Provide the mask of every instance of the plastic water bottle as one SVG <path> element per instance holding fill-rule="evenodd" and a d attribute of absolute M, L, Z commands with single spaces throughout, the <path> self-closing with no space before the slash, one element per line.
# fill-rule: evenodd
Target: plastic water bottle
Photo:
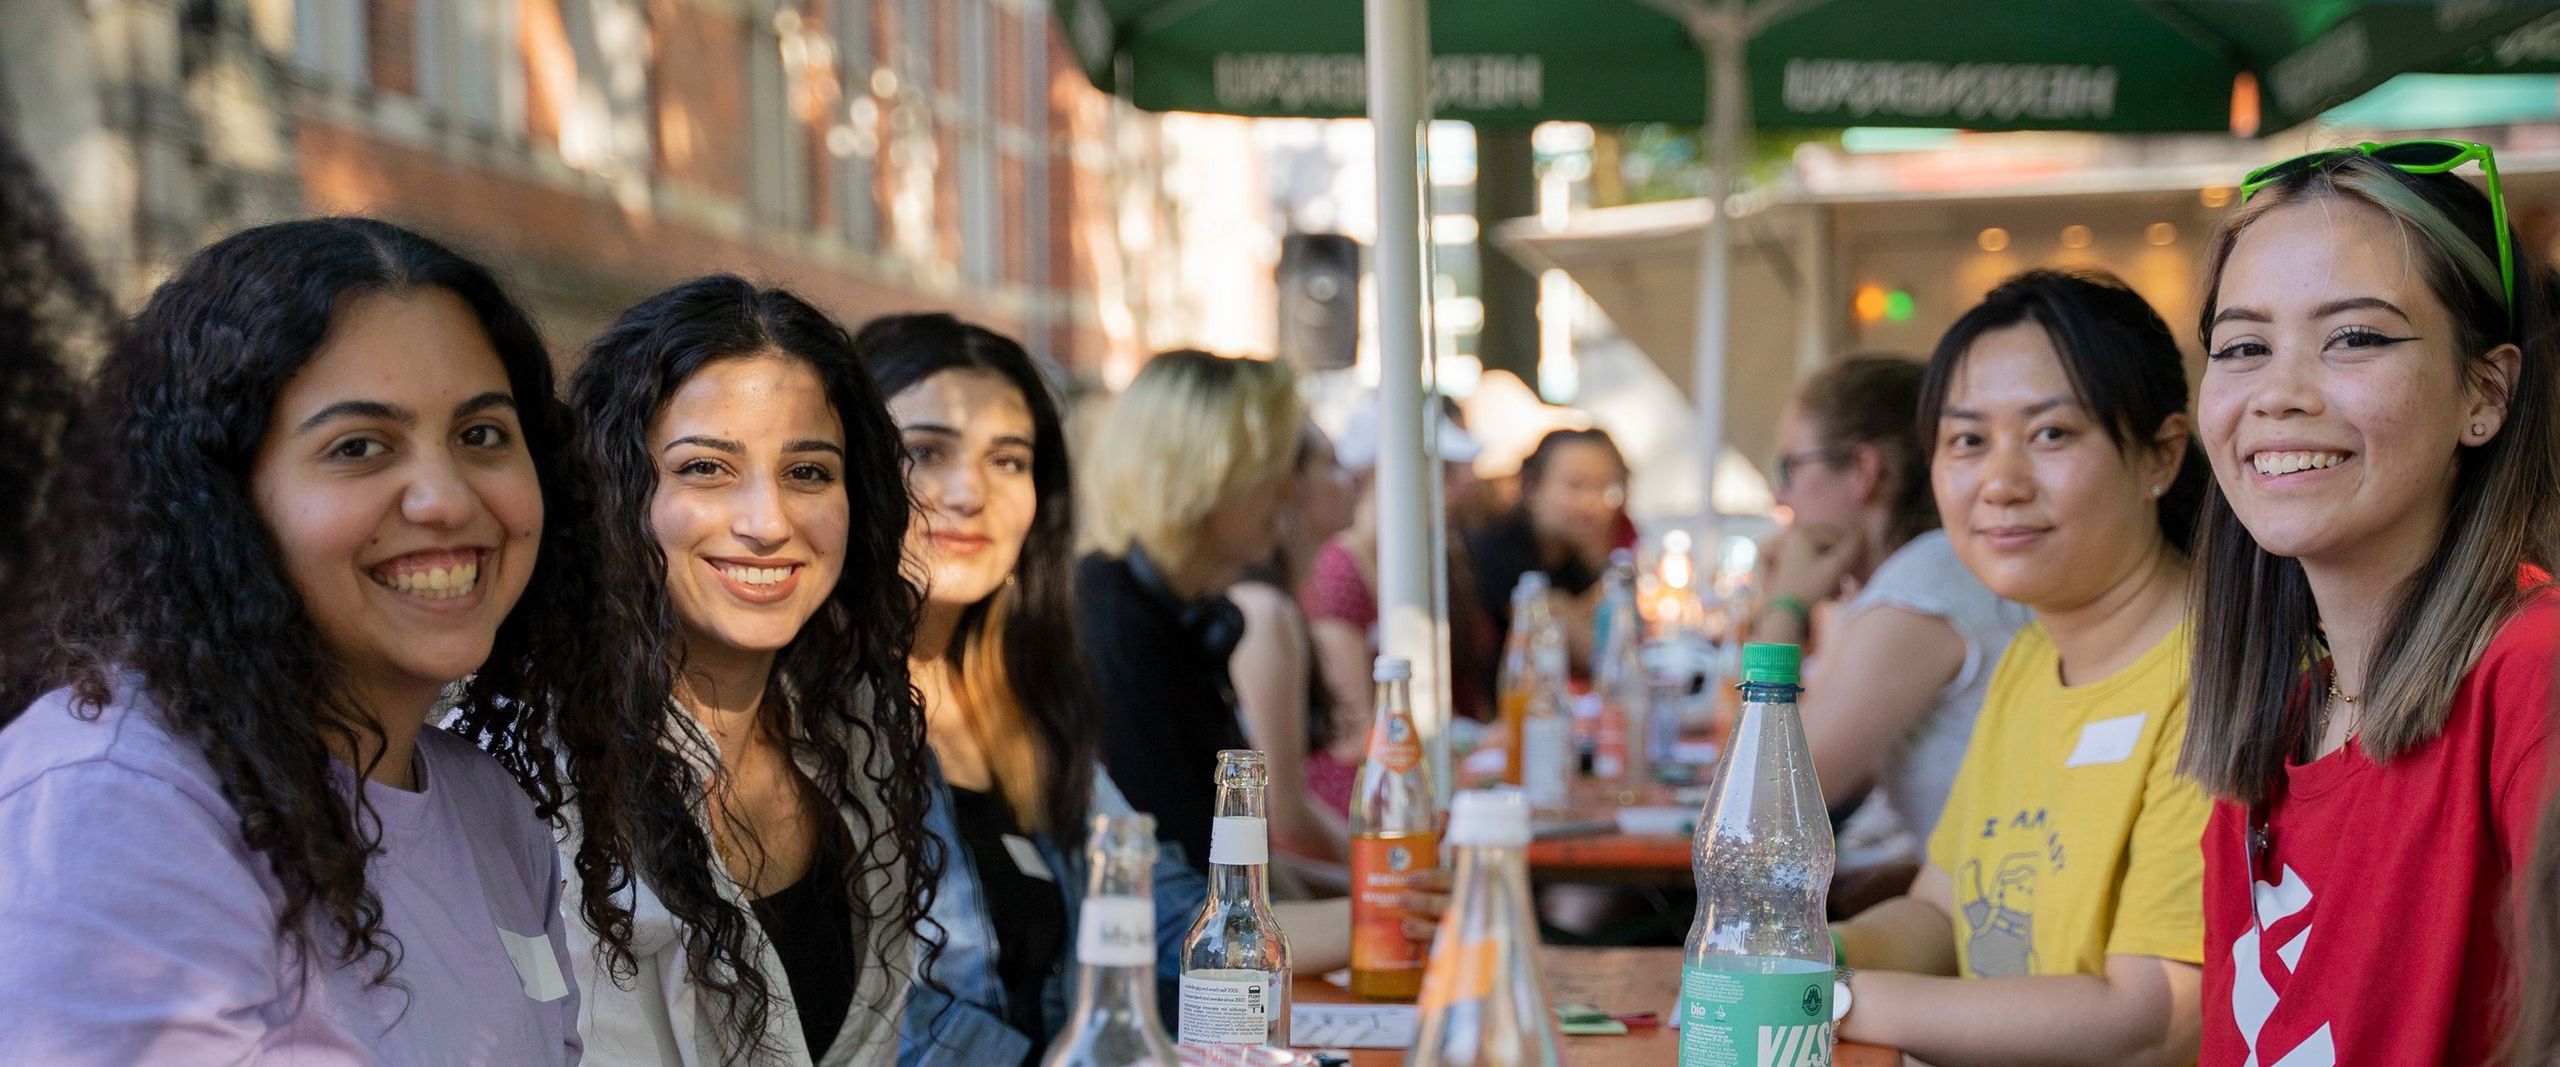
<path fill-rule="evenodd" d="M 1743 650 L 1743 704 L 1700 816 L 1692 857 L 1699 902 L 1686 942 L 1680 1001 L 1680 1067 L 1824 1067 L 1831 1062 L 1833 965 L 1825 905 L 1835 857 L 1828 815 L 1798 714 L 1799 650 L 1793 645 L 1751 644 Z"/>

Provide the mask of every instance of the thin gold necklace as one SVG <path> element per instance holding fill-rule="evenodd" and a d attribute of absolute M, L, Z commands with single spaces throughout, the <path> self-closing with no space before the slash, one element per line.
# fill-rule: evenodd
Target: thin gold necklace
<path fill-rule="evenodd" d="M 2318 754 L 2329 730 L 2335 708 L 2340 704 L 2345 704 L 2352 710 L 2360 697 L 2343 693 L 2338 685 L 2334 668 L 2327 682 L 2327 694 L 2330 699 L 2323 704 L 2315 730 L 2311 737 L 2313 754 Z M 2350 740 L 2354 736 L 2351 729 Z"/>

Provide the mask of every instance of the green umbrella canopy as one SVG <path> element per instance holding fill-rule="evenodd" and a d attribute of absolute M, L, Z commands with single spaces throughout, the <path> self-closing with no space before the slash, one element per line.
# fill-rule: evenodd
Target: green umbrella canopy
<path fill-rule="evenodd" d="M 1747 57 L 1753 122 L 1765 127 L 1907 126 L 2138 132 L 2280 130 L 2345 101 L 2406 69 L 2460 69 L 2488 41 L 2516 30 L 2560 5 L 2483 0 L 1750 0 Z M 1439 0 L 1430 4 L 1435 112 L 1441 117 L 1512 126 L 1551 120 L 1703 122 L 1707 76 L 1699 40 L 1676 14 L 1702 0 Z M 1144 108 L 1265 116 L 1342 117 L 1363 114 L 1362 0 L 1055 0 L 1084 68 L 1097 85 Z"/>

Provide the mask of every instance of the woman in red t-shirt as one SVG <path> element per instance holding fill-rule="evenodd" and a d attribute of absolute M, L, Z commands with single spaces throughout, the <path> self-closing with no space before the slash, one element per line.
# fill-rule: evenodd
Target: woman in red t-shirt
<path fill-rule="evenodd" d="M 2560 522 L 2560 461 L 2555 461 L 2554 323 L 2543 270 L 2508 232 L 2492 168 L 2488 194 L 2448 171 L 2489 151 L 2457 142 L 2411 142 L 2316 153 L 2254 172 L 2210 249 L 2199 431 L 2217 481 L 2200 524 L 2191 712 L 2183 766 L 2218 798 L 2204 838 L 2206 942 L 2203 1065 L 2476 1064 L 2488 1061 L 2512 1016 L 2506 928 L 2540 808 L 2560 599 L 2548 587 Z"/>

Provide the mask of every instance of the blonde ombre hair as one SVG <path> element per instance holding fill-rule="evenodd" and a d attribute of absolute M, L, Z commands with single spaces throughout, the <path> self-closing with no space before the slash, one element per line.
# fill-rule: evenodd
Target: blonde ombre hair
<path fill-rule="evenodd" d="M 2208 346 L 2225 268 L 2242 232 L 2268 214 L 2294 204 L 2353 203 L 2379 210 L 2399 225 L 2420 276 L 2453 317 L 2455 358 L 2474 389 L 2505 391 L 2506 415 L 2494 438 L 2459 450 L 2453 482 L 2443 488 L 2450 506 L 2434 552 L 2396 592 L 2388 626 L 2368 656 L 2359 722 L 2361 746 L 2378 763 L 2388 763 L 2442 733 L 2456 691 L 2499 628 L 2526 597 L 2518 579 L 2526 566 L 2547 570 L 2560 560 L 2560 436 L 2555 436 L 2555 324 L 2546 275 L 2534 256 L 2516 256 L 2514 307 L 2507 307 L 2489 201 L 2477 187 L 2454 175 L 2409 175 L 2363 156 L 2347 155 L 2272 185 L 2226 219 L 2211 243 L 2198 330 Z M 2196 537 L 2190 713 L 2181 767 L 2217 797 L 2252 804 L 2267 800 L 2309 737 L 2314 695 L 2326 679 L 2319 613 L 2300 562 L 2261 549 L 2215 483 L 2210 487 Z M 2524 351 L 2511 389 L 2496 376 L 2488 356 L 2507 342 Z"/>
<path fill-rule="evenodd" d="M 1086 547 L 1118 557 L 1136 544 L 1166 573 L 1180 571 L 1192 561 L 1203 522 L 1221 503 L 1292 476 L 1301 446 L 1304 414 L 1289 367 L 1274 361 L 1222 357 L 1184 348 L 1153 357 L 1109 407 L 1087 453 L 1083 479 Z"/>

